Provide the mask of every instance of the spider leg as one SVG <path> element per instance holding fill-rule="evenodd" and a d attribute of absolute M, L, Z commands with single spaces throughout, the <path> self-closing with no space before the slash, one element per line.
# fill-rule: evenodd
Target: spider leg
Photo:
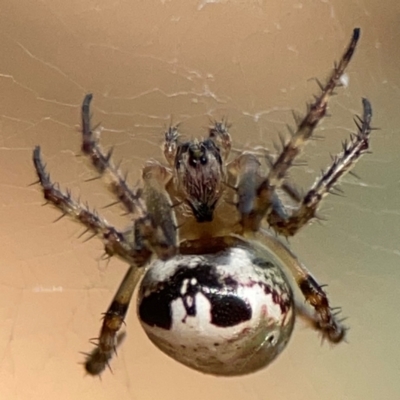
<path fill-rule="evenodd" d="M 166 184 L 170 178 L 165 167 L 154 162 L 147 165 L 143 170 L 144 187 L 141 193 L 146 211 L 142 216 L 134 221 L 134 227 L 122 232 L 116 229 L 94 211 L 74 200 L 69 192 L 64 193 L 51 181 L 50 176 L 46 171 L 41 156 L 41 150 L 38 145 L 33 151 L 33 162 L 46 200 L 62 211 L 64 215 L 68 215 L 82 224 L 94 234 L 100 236 L 105 244 L 106 253 L 111 256 L 117 255 L 127 262 L 141 267 L 149 260 L 152 248 L 161 259 L 166 259 L 176 254 L 178 236 L 175 217 L 170 199 L 165 189 Z"/>
<path fill-rule="evenodd" d="M 177 154 L 179 143 L 179 138 L 178 125 L 174 125 L 176 126 L 171 126 L 167 129 L 165 133 L 164 146 L 164 156 L 166 160 L 171 167 L 175 167 L 176 154 Z"/>
<path fill-rule="evenodd" d="M 307 269 L 289 249 L 280 242 L 276 237 L 266 230 L 260 229 L 259 231 L 249 235 L 249 237 L 263 244 L 275 254 L 283 263 L 290 272 L 308 304 L 313 308 L 314 313 L 309 316 L 315 329 L 321 332 L 323 338 L 328 340 L 332 343 L 340 343 L 344 338 L 347 330 L 336 317 L 336 313 L 331 307 L 327 296 L 322 287 L 311 274 Z"/>
<path fill-rule="evenodd" d="M 134 291 L 144 272 L 143 268 L 139 269 L 135 266 L 130 266 L 113 299 L 104 317 L 99 337 L 97 340 L 96 347 L 87 356 L 84 365 L 87 373 L 93 375 L 100 375 L 109 363 L 120 341 L 120 334 L 117 333 L 122 327 Z"/>
<path fill-rule="evenodd" d="M 259 225 L 263 217 L 267 211 L 268 204 L 258 204 L 257 190 L 263 179 L 260 172 L 260 163 L 257 157 L 253 154 L 244 152 L 228 164 L 227 168 L 229 175 L 229 180 L 233 180 L 235 183 L 231 187 L 236 193 L 237 200 L 236 207 L 241 217 L 240 222 L 244 230 L 253 230 L 253 225 L 255 224 Z"/>
<path fill-rule="evenodd" d="M 221 122 L 214 121 L 212 126 L 209 127 L 209 137 L 216 145 L 220 149 L 221 153 L 221 157 L 225 160 L 228 158 L 231 148 L 231 137 L 228 131 L 230 126 L 225 120 L 219 121 Z M 165 133 L 164 146 L 164 156 L 168 163 L 171 167 L 175 167 L 176 157 L 178 152 L 178 148 L 181 144 L 179 140 L 180 135 L 178 129 L 179 125 L 175 125 L 168 128 Z"/>
<path fill-rule="evenodd" d="M 175 217 L 169 197 L 165 190 L 165 186 L 170 177 L 166 168 L 155 162 L 146 164 L 142 174 L 144 185 L 142 193 L 147 213 L 146 215 L 135 222 L 135 237 L 143 241 L 162 259 L 168 259 L 176 254 L 178 238 Z M 85 360 L 85 370 L 92 375 L 98 375 L 102 373 L 116 351 L 118 343 L 118 332 L 122 326 L 134 291 L 144 271 L 143 267 L 139 269 L 135 266 L 131 266 L 127 272 L 116 293 L 105 315 L 99 337 L 95 347 Z"/>
<path fill-rule="evenodd" d="M 231 137 L 228 130 L 230 126 L 227 121 L 223 119 L 222 121 L 218 122 L 219 121 L 214 121 L 212 126 L 209 127 L 209 137 L 217 146 L 220 150 L 222 159 L 225 160 L 228 158 L 232 145 L 231 141 Z"/>
<path fill-rule="evenodd" d="M 165 260 L 175 255 L 177 250 L 178 236 L 178 232 L 177 223 L 171 200 L 165 188 L 172 175 L 164 166 L 154 161 L 147 163 L 142 172 L 142 177 L 144 184 L 142 194 L 146 207 L 147 216 L 145 218 L 146 222 L 141 232 L 140 236 L 147 240 L 148 247 L 152 248 L 159 258 Z"/>
<path fill-rule="evenodd" d="M 301 152 L 304 146 L 312 135 L 317 125 L 326 114 L 329 99 L 333 93 L 335 88 L 341 84 L 341 78 L 353 55 L 360 35 L 360 28 L 354 29 L 352 38 L 345 52 L 339 62 L 334 68 L 327 82 L 323 87 L 321 84 L 321 93 L 316 97 L 314 102 L 308 107 L 308 111 L 304 118 L 298 124 L 297 129 L 292 135 L 289 141 L 284 145 L 282 150 L 276 160 L 272 162 L 267 176 L 257 189 L 257 194 L 258 200 L 254 203 L 254 207 L 248 225 L 250 229 L 255 231 L 259 228 L 261 219 L 269 209 L 274 200 L 275 190 L 283 185 L 288 169 L 292 166 L 295 159 Z"/>
<path fill-rule="evenodd" d="M 287 182 L 283 182 L 281 189 L 294 201 L 298 203 L 301 201 L 302 197 L 297 188 L 293 186 L 289 183 Z"/>
<path fill-rule="evenodd" d="M 269 203 L 264 201 L 258 194 L 258 190 L 263 180 L 260 170 L 260 163 L 257 156 L 251 153 L 244 152 L 226 166 L 229 174 L 228 180 L 234 182 L 232 185 L 226 183 L 236 194 L 237 200 L 235 204 L 238 211 L 241 217 L 240 221 L 243 231 L 256 231 L 262 220 L 267 212 L 274 212 L 276 215 L 285 220 L 289 217 L 284 205 L 277 193 L 273 193 Z M 297 190 L 288 183 L 284 182 L 281 188 L 291 199 L 297 203 L 301 201 L 301 197 Z"/>
<path fill-rule="evenodd" d="M 150 260 L 151 252 L 144 244 L 140 234 L 143 229 L 143 223 L 140 219 L 134 222 L 134 230 L 130 229 L 122 233 L 110 225 L 101 217 L 73 199 L 69 192 L 63 193 L 56 184 L 51 181 L 41 158 L 40 147 L 36 146 L 33 153 L 33 160 L 45 199 L 62 211 L 64 215 L 68 215 L 84 225 L 89 230 L 103 239 L 107 255 L 117 255 L 131 264 L 129 269 L 104 317 L 99 338 L 95 348 L 87 357 L 85 363 L 85 370 L 92 375 L 99 375 L 107 366 L 120 341 L 118 333 L 124 321 L 133 292 L 144 271 L 143 266 Z"/>
<path fill-rule="evenodd" d="M 93 96 L 92 94 L 87 94 L 83 100 L 81 113 L 82 121 L 82 145 L 81 149 L 84 154 L 89 157 L 94 167 L 101 177 L 106 173 L 109 175 L 109 187 L 111 191 L 118 199 L 129 213 L 134 213 L 143 209 L 140 197 L 140 190 L 134 191 L 127 184 L 126 179 L 121 173 L 118 167 L 114 165 L 111 158 L 112 150 L 107 153 L 104 152 L 99 143 L 99 140 L 93 132 L 91 124 L 90 106 Z"/>
<path fill-rule="evenodd" d="M 52 182 L 41 158 L 41 151 L 39 145 L 33 151 L 33 161 L 45 199 L 53 205 L 62 211 L 63 215 L 68 215 L 82 224 L 90 231 L 102 238 L 108 255 L 117 255 L 131 265 L 104 317 L 99 337 L 94 350 L 86 356 L 85 369 L 90 375 L 99 375 L 107 366 L 120 341 L 119 331 L 123 323 L 135 288 L 145 270 L 143 267 L 149 262 L 152 253 L 150 249 L 154 250 L 161 259 L 166 259 L 173 256 L 176 252 L 178 239 L 175 218 L 165 186 L 170 177 L 166 168 L 156 163 L 150 163 L 143 169 L 143 179 L 144 185 L 141 193 L 146 212 L 143 216 L 135 220 L 133 227 L 123 232 L 120 232 L 97 214 L 73 199 L 69 192 L 65 193 L 60 190 L 57 184 Z"/>
<path fill-rule="evenodd" d="M 329 100 L 335 89 L 340 84 L 340 80 L 354 53 L 360 34 L 360 28 L 355 28 L 349 45 L 339 62 L 334 68 L 325 86 L 321 87 L 321 92 L 319 96 L 316 96 L 314 103 L 309 106 L 307 113 L 298 125 L 297 130 L 292 136 L 288 143 L 284 147 L 281 153 L 273 164 L 269 172 L 266 180 L 267 186 L 274 187 L 280 186 L 288 170 L 292 165 L 294 160 L 300 153 L 305 144 L 311 137 L 315 128 L 320 121 L 325 116 Z"/>
<path fill-rule="evenodd" d="M 39 146 L 34 148 L 33 156 L 33 160 L 36 171 L 45 199 L 60 210 L 62 211 L 63 215 L 68 215 L 79 222 L 87 228 L 87 230 L 101 237 L 105 245 L 105 250 L 108 255 L 117 255 L 128 263 L 140 266 L 144 265 L 148 260 L 151 254 L 150 250 L 140 243 L 140 237 L 137 236 L 132 239 L 133 234 L 132 229 L 122 232 L 116 229 L 94 211 L 89 210 L 89 208 L 74 200 L 68 191 L 65 193 L 59 189 L 58 184 L 52 182 L 48 173 L 47 173 L 41 157 L 41 150 Z M 140 229 L 136 226 L 140 226 L 140 222 L 135 223 L 136 230 Z"/>
<path fill-rule="evenodd" d="M 287 237 L 295 234 L 315 216 L 317 208 L 322 200 L 335 186 L 343 175 L 350 171 L 360 157 L 368 151 L 369 145 L 369 139 L 372 128 L 371 127 L 372 110 L 370 102 L 366 99 L 363 99 L 363 116 L 356 119 L 356 124 L 358 129 L 357 133 L 351 136 L 350 141 L 344 143 L 342 153 L 334 157 L 332 165 L 324 172 L 302 199 L 299 206 L 290 216 L 286 217 L 278 213 L 273 209 L 267 217 L 269 224 L 277 232 Z"/>

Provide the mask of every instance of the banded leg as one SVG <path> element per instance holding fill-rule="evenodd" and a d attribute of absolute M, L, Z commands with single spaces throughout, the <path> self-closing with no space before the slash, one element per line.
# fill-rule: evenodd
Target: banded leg
<path fill-rule="evenodd" d="M 135 237 L 146 243 L 161 259 L 167 259 L 176 254 L 178 240 L 175 219 L 169 197 L 165 190 L 165 184 L 168 179 L 168 172 L 161 164 L 151 163 L 145 167 L 142 174 L 144 185 L 142 194 L 146 209 L 146 215 L 135 222 Z M 144 268 L 139 269 L 135 266 L 131 266 L 128 270 L 108 309 L 105 314 L 99 337 L 92 352 L 86 354 L 85 369 L 90 375 L 100 375 L 109 363 L 119 343 L 119 337 L 118 332 L 122 326 L 134 291 L 144 271 Z"/>
<path fill-rule="evenodd" d="M 116 350 L 119 343 L 123 335 L 118 333 L 124 322 L 133 293 L 144 271 L 144 268 L 139 269 L 135 266 L 130 266 L 113 299 L 107 311 L 104 316 L 103 323 L 95 347 L 90 353 L 86 354 L 85 367 L 86 372 L 91 375 L 100 375 L 109 364 L 112 357 Z"/>
<path fill-rule="evenodd" d="M 358 129 L 357 133 L 351 136 L 350 141 L 343 144 L 343 149 L 342 153 L 333 158 L 333 163 L 321 176 L 315 183 L 301 201 L 298 208 L 287 218 L 273 209 L 267 217 L 270 226 L 278 233 L 287 237 L 295 234 L 315 216 L 318 207 L 323 198 L 331 191 L 338 182 L 342 176 L 351 170 L 361 156 L 367 152 L 369 148 L 369 139 L 372 128 L 371 127 L 372 110 L 370 102 L 366 99 L 363 99 L 363 116 L 356 119 L 356 124 Z"/>
<path fill-rule="evenodd" d="M 331 307 L 326 293 L 307 269 L 290 250 L 279 241 L 274 235 L 263 229 L 253 234 L 250 237 L 262 243 L 276 255 L 284 264 L 289 270 L 294 278 L 306 301 L 313 309 L 314 313 L 308 316 L 312 321 L 313 327 L 317 330 L 321 332 L 323 338 L 328 340 L 332 343 L 340 343 L 344 338 L 347 330 L 336 317 L 336 312 Z"/>
<path fill-rule="evenodd" d="M 73 199 L 69 190 L 65 193 L 59 189 L 58 184 L 52 182 L 49 175 L 46 171 L 41 156 L 41 150 L 39 146 L 34 149 L 33 156 L 33 160 L 36 171 L 45 199 L 62 212 L 62 216 L 67 215 L 79 222 L 89 231 L 98 236 L 103 240 L 106 253 L 110 256 L 117 255 L 130 264 L 141 266 L 147 263 L 151 254 L 148 248 L 141 243 L 139 237 L 135 235 L 132 228 L 123 233 L 116 229 L 94 211 L 89 210 L 88 205 L 83 205 Z"/>
<path fill-rule="evenodd" d="M 36 147 L 33 154 L 33 160 L 45 199 L 62 211 L 64 215 L 68 215 L 82 224 L 90 231 L 102 238 L 108 255 L 119 255 L 123 260 L 132 264 L 105 315 L 96 347 L 87 357 L 85 363 L 85 369 L 89 374 L 98 375 L 105 369 L 117 347 L 121 337 L 118 333 L 123 323 L 134 290 L 144 270 L 143 266 L 149 261 L 151 254 L 148 245 L 155 250 L 160 258 L 165 259 L 174 255 L 176 251 L 177 241 L 177 232 L 169 198 L 164 188 L 168 178 L 166 169 L 160 165 L 154 164 L 146 166 L 143 172 L 144 189 L 142 194 L 146 211 L 145 216 L 136 220 L 133 228 L 121 233 L 96 213 L 89 210 L 87 206 L 83 206 L 72 198 L 69 192 L 63 193 L 56 184 L 51 181 L 41 158 L 40 147 Z"/>
<path fill-rule="evenodd" d="M 248 225 L 251 230 L 255 231 L 259 228 L 261 220 L 272 203 L 277 188 L 280 188 L 284 182 L 288 171 L 296 158 L 301 152 L 304 146 L 312 135 L 317 125 L 322 119 L 325 116 L 329 100 L 335 88 L 341 84 L 340 80 L 354 53 L 360 34 L 360 29 L 354 29 L 352 38 L 345 52 L 339 62 L 334 68 L 327 82 L 323 87 L 321 84 L 321 93 L 316 97 L 314 102 L 308 107 L 308 111 L 304 118 L 298 124 L 297 129 L 292 135 L 288 143 L 284 145 L 280 154 L 276 160 L 272 163 L 267 176 L 258 188 L 257 193 L 258 199 L 252 212 L 252 219 Z"/>
<path fill-rule="evenodd" d="M 90 109 L 90 105 L 93 95 L 91 94 L 86 95 L 82 104 L 82 109 L 81 113 L 82 121 L 82 145 L 81 149 L 84 154 L 89 157 L 94 167 L 101 177 L 108 173 L 109 180 L 108 184 L 111 191 L 123 205 L 129 213 L 137 213 L 143 210 L 140 197 L 140 190 L 133 191 L 128 185 L 125 178 L 121 173 L 118 167 L 114 165 L 111 158 L 112 154 L 112 148 L 109 152 L 105 153 L 101 147 L 98 139 L 93 132 L 91 124 Z"/>

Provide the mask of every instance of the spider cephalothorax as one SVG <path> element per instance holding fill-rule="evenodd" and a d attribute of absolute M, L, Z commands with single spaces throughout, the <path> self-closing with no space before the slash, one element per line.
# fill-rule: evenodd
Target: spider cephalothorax
<path fill-rule="evenodd" d="M 195 140 L 190 142 L 186 142 L 178 145 L 174 165 L 178 187 L 182 192 L 195 217 L 198 222 L 208 222 L 212 221 L 215 208 L 222 192 L 224 175 L 222 161 L 219 148 L 212 139 L 208 139 L 201 141 Z"/>
<path fill-rule="evenodd" d="M 181 141 L 177 126 L 170 127 L 165 134 L 164 153 L 167 165 L 152 161 L 145 164 L 142 173 L 142 187 L 133 191 L 111 159 L 111 152 L 105 154 L 91 128 L 89 107 L 93 95 L 86 95 L 82 105 L 82 152 L 89 157 L 99 175 L 109 174 L 110 190 L 135 221 L 125 230 L 119 231 L 100 216 L 72 198 L 69 192 L 63 192 L 50 179 L 42 160 L 40 146 L 34 149 L 33 160 L 45 198 L 64 213 L 70 215 L 103 240 L 107 254 L 120 256 L 130 266 L 105 316 L 95 348 L 87 357 L 85 364 L 87 372 L 94 375 L 100 374 L 108 364 L 123 336 L 120 332 L 134 290 L 140 281 L 138 300 L 138 316 L 149 338 L 164 352 L 186 365 L 207 373 L 227 375 L 248 373 L 268 364 L 282 351 L 291 336 L 296 312 L 306 317 L 325 339 L 333 343 L 341 342 L 347 331 L 330 306 L 326 293 L 295 255 L 274 235 L 292 236 L 313 219 L 320 202 L 368 149 L 372 110 L 368 100 L 363 99 L 363 116 L 357 120 L 357 132 L 343 146 L 343 150 L 303 197 L 297 192 L 287 178 L 287 172 L 326 112 L 329 98 L 341 80 L 359 39 L 359 29 L 355 29 L 349 45 L 315 100 L 276 156 L 266 151 L 264 157 L 248 151 L 234 157 L 230 156 L 231 138 L 225 121 L 214 123 L 206 139 Z M 310 307 L 306 310 L 295 300 L 287 275 L 292 276 Z M 296 206 L 288 208 L 280 197 L 283 192 Z"/>

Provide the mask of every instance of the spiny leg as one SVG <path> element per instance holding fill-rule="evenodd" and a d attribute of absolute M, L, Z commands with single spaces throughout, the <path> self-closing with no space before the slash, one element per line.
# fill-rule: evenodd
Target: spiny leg
<path fill-rule="evenodd" d="M 231 137 L 228 131 L 230 125 L 224 120 L 220 121 L 213 121 L 212 125 L 209 128 L 209 137 L 217 146 L 220 150 L 222 159 L 225 160 L 228 158 L 231 148 Z M 178 131 L 179 125 L 169 126 L 165 133 L 164 146 L 164 155 L 166 160 L 171 167 L 175 167 L 176 157 L 178 152 L 178 148 L 183 144 L 179 140 L 180 135 Z"/>
<path fill-rule="evenodd" d="M 52 182 L 49 175 L 46 171 L 41 156 L 41 150 L 38 145 L 34 150 L 33 155 L 33 160 L 37 175 L 39 179 L 45 199 L 62 211 L 63 215 L 67 215 L 84 225 L 88 231 L 102 238 L 105 245 L 105 250 L 108 255 L 117 255 L 128 263 L 140 266 L 145 264 L 150 256 L 150 252 L 146 247 L 138 245 L 137 241 L 130 239 L 132 229 L 122 232 L 116 229 L 94 211 L 89 210 L 88 206 L 85 206 L 73 199 L 69 190 L 65 193 L 59 189 L 58 184 Z"/>
<path fill-rule="evenodd" d="M 96 347 L 87 357 L 85 364 L 86 371 L 93 375 L 98 375 L 104 370 L 116 349 L 121 337 L 118 333 L 123 323 L 134 290 L 144 270 L 143 266 L 149 261 L 151 253 L 141 239 L 139 232 L 143 230 L 141 220 L 135 221 L 134 228 L 122 233 L 110 225 L 96 213 L 89 210 L 87 206 L 83 206 L 72 198 L 69 192 L 63 193 L 56 184 L 51 181 L 42 161 L 39 145 L 33 151 L 33 162 L 46 200 L 62 211 L 64 215 L 68 215 L 82 224 L 90 231 L 102 238 L 105 244 L 106 251 L 110 256 L 117 255 L 131 264 L 129 269 L 108 310 L 105 315 Z"/>
<path fill-rule="evenodd" d="M 143 203 L 146 207 L 146 213 L 135 221 L 133 227 L 122 233 L 110 225 L 96 213 L 89 210 L 87 206 L 83 206 L 72 198 L 69 192 L 65 193 L 60 190 L 57 185 L 51 181 L 41 158 L 40 147 L 36 146 L 33 153 L 33 162 L 46 200 L 62 211 L 64 215 L 68 215 L 82 224 L 90 231 L 102 238 L 105 244 L 106 253 L 111 256 L 116 254 L 131 265 L 107 312 L 106 312 L 96 347 L 87 357 L 85 364 L 86 371 L 94 376 L 100 374 L 108 364 L 119 342 L 118 332 L 122 325 L 135 287 L 144 271 L 143 266 L 149 262 L 151 255 L 149 247 L 154 250 L 161 259 L 167 259 L 176 253 L 178 238 L 174 216 L 168 195 L 165 190 L 165 184 L 167 180 L 167 171 L 163 166 L 154 163 L 146 166 L 143 171 Z"/>
<path fill-rule="evenodd" d="M 256 155 L 248 152 L 243 152 L 227 165 L 228 179 L 227 186 L 234 190 L 237 200 L 235 204 L 238 211 L 241 217 L 240 221 L 243 231 L 251 231 L 260 224 L 262 219 L 270 207 L 282 218 L 288 217 L 288 214 L 283 203 L 276 192 L 272 195 L 271 203 L 260 201 L 258 194 L 258 189 L 263 181 L 263 177 L 260 168 L 261 165 Z M 281 187 L 282 191 L 291 199 L 298 204 L 302 198 L 296 189 L 288 183 L 284 182 Z"/>
<path fill-rule="evenodd" d="M 179 144 L 179 140 L 178 140 L 180 135 L 178 131 L 178 125 L 171 126 L 165 131 L 164 148 L 164 155 L 166 160 L 171 167 L 175 168 L 176 156 L 178 150 Z"/>
<path fill-rule="evenodd" d="M 111 158 L 112 154 L 112 149 L 107 153 L 105 153 L 99 144 L 98 139 L 93 132 L 91 124 L 90 110 L 90 106 L 93 96 L 92 94 L 86 95 L 82 104 L 82 145 L 81 149 L 83 153 L 89 157 L 97 172 L 102 176 L 106 173 L 109 175 L 110 179 L 109 185 L 112 192 L 124 206 L 129 213 L 140 213 L 143 209 L 140 198 L 140 190 L 134 191 L 127 185 L 126 178 L 121 173 L 118 167 L 114 165 Z"/>
<path fill-rule="evenodd" d="M 286 217 L 279 214 L 274 210 L 268 215 L 267 219 L 271 227 L 277 232 L 287 237 L 295 234 L 315 216 L 318 207 L 323 198 L 333 189 L 343 175 L 350 171 L 362 155 L 368 151 L 369 147 L 369 139 L 372 128 L 371 127 L 372 110 L 370 102 L 365 97 L 362 101 L 363 105 L 363 116 L 356 119 L 356 123 L 358 132 L 350 137 L 350 141 L 344 143 L 342 153 L 334 157 L 332 165 L 327 169 L 315 183 L 302 200 L 299 206 L 290 216 Z"/>
<path fill-rule="evenodd" d="M 41 156 L 41 150 L 38 145 L 33 151 L 33 160 L 37 175 L 42 188 L 45 199 L 62 211 L 63 215 L 68 215 L 79 222 L 95 235 L 100 236 L 105 244 L 106 253 L 110 256 L 117 255 L 128 263 L 142 266 L 149 260 L 151 253 L 150 248 L 154 250 L 161 259 L 166 259 L 176 254 L 178 239 L 178 234 L 175 217 L 170 199 L 165 189 L 166 184 L 169 178 L 167 169 L 161 165 L 154 162 L 148 164 L 143 170 L 143 189 L 141 193 L 145 210 L 142 216 L 134 221 L 133 227 L 121 232 L 111 225 L 94 211 L 74 200 L 69 191 L 65 193 L 60 190 L 57 184 L 53 183 L 45 169 Z"/>
<path fill-rule="evenodd" d="M 267 178 L 268 185 L 274 187 L 280 186 L 288 170 L 292 165 L 295 158 L 299 155 L 307 140 L 311 137 L 314 130 L 317 125 L 321 120 L 325 116 L 329 100 L 335 89 L 340 84 L 340 80 L 354 53 L 360 34 L 360 28 L 354 29 L 352 38 L 349 45 L 338 64 L 334 68 L 325 86 L 321 87 L 321 93 L 309 107 L 308 112 L 298 125 L 297 130 L 292 136 L 290 140 L 284 147 L 281 153 L 270 169 Z"/>
<path fill-rule="evenodd" d="M 69 192 L 65 193 L 60 190 L 57 185 L 51 181 L 41 158 L 40 147 L 36 146 L 33 153 L 33 162 L 46 200 L 62 211 L 64 215 L 68 215 L 82 224 L 94 234 L 100 236 L 105 244 L 106 253 L 111 256 L 117 255 L 130 264 L 142 266 L 149 260 L 151 253 L 150 248 L 154 250 L 161 259 L 166 259 L 176 254 L 178 239 L 175 217 L 169 197 L 165 189 L 166 182 L 169 178 L 166 168 L 154 162 L 146 166 L 143 171 L 143 179 L 144 185 L 142 194 L 145 211 L 142 217 L 135 220 L 133 227 L 121 232 L 109 224 L 94 211 L 74 200 Z"/>
<path fill-rule="evenodd" d="M 138 237 L 162 259 L 168 259 L 176 254 L 178 239 L 175 218 L 169 197 L 165 189 L 165 185 L 169 178 L 166 168 L 155 162 L 147 164 L 143 170 L 142 176 L 144 184 L 142 194 L 146 210 L 146 216 L 136 221 L 135 230 L 136 243 L 138 244 Z M 101 330 L 94 350 L 88 354 L 85 363 L 85 370 L 92 375 L 98 375 L 102 373 L 115 352 L 118 344 L 118 333 L 123 323 L 135 288 L 145 270 L 131 266 L 128 271 L 105 315 Z"/>
<path fill-rule="evenodd" d="M 144 271 L 144 268 L 139 269 L 135 266 L 130 266 L 113 299 L 107 311 L 104 316 L 103 323 L 100 332 L 99 338 L 96 340 L 95 347 L 87 356 L 84 364 L 86 372 L 92 375 L 100 375 L 104 370 L 113 356 L 120 341 L 121 335 L 117 333 L 121 328 L 124 322 L 133 293 Z"/>
<path fill-rule="evenodd" d="M 314 309 L 314 313 L 308 316 L 312 321 L 313 327 L 321 332 L 323 338 L 328 340 L 332 343 L 340 343 L 344 338 L 347 330 L 336 317 L 337 312 L 330 306 L 328 298 L 325 292 L 308 270 L 289 249 L 285 246 L 273 235 L 264 229 L 260 229 L 260 231 L 248 234 L 250 239 L 254 239 L 263 244 L 277 256 L 281 260 L 292 275 L 305 298 L 306 302 Z"/>
<path fill-rule="evenodd" d="M 328 102 L 336 87 L 340 85 L 340 80 L 354 53 L 360 34 L 360 29 L 355 28 L 350 43 L 339 62 L 334 68 L 327 82 L 323 87 L 321 84 L 321 93 L 316 97 L 314 102 L 308 107 L 308 111 L 304 118 L 298 124 L 297 129 L 292 135 L 289 141 L 284 145 L 280 154 L 276 160 L 272 162 L 267 176 L 258 188 L 257 193 L 258 199 L 252 212 L 252 217 L 253 221 L 249 220 L 249 228 L 255 232 L 259 227 L 261 219 L 266 213 L 272 203 L 276 189 L 281 187 L 287 174 L 288 169 L 292 166 L 295 159 L 300 153 L 305 145 L 312 135 L 314 130 L 326 113 Z"/>
<path fill-rule="evenodd" d="M 209 128 L 209 138 L 217 145 L 221 152 L 221 156 L 223 160 L 227 160 L 232 146 L 231 137 L 228 130 L 230 128 L 230 124 L 224 119 L 220 121 L 214 121 L 212 125 Z"/>

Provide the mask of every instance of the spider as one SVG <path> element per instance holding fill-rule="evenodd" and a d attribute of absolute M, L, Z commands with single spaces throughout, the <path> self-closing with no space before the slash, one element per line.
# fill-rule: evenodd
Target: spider
<path fill-rule="evenodd" d="M 278 237 L 291 237 L 316 217 L 316 211 L 322 199 L 335 188 L 339 180 L 368 149 L 372 110 L 368 99 L 362 99 L 363 115 L 356 118 L 357 131 L 343 146 L 341 153 L 334 157 L 332 164 L 317 180 L 304 196 L 300 195 L 288 181 L 288 171 L 326 113 L 329 98 L 341 83 L 344 72 L 354 53 L 361 31 L 356 28 L 344 53 L 306 113 L 276 155 L 266 152 L 264 156 L 245 150 L 235 157 L 230 156 L 231 138 L 227 121 L 214 122 L 206 139 L 182 141 L 177 126 L 171 126 L 165 131 L 164 152 L 166 163 L 148 161 L 142 171 L 142 185 L 133 190 L 112 160 L 112 150 L 104 152 L 92 127 L 90 113 L 91 93 L 85 96 L 82 106 L 82 149 L 99 175 L 108 178 L 109 188 L 131 217 L 133 222 L 124 230 L 118 230 L 97 213 L 74 199 L 69 191 L 62 191 L 46 171 L 39 145 L 33 151 L 33 162 L 45 199 L 63 213 L 75 219 L 94 235 L 102 238 L 107 256 L 118 256 L 130 266 L 104 317 L 98 339 L 93 340 L 94 349 L 86 354 L 85 369 L 90 375 L 100 375 L 109 364 L 124 336 L 121 330 L 134 290 L 138 287 L 137 311 L 141 324 L 151 341 L 166 354 L 189 367 L 209 374 L 234 375 L 249 373 L 267 365 L 285 348 L 291 336 L 296 315 L 304 315 L 325 340 L 335 344 L 344 340 L 347 329 L 337 317 L 339 309 L 332 308 L 322 287 L 295 255 Z M 308 306 L 295 299 L 290 280 L 296 283 Z M 297 205 L 293 208 L 285 207 L 282 194 Z"/>

